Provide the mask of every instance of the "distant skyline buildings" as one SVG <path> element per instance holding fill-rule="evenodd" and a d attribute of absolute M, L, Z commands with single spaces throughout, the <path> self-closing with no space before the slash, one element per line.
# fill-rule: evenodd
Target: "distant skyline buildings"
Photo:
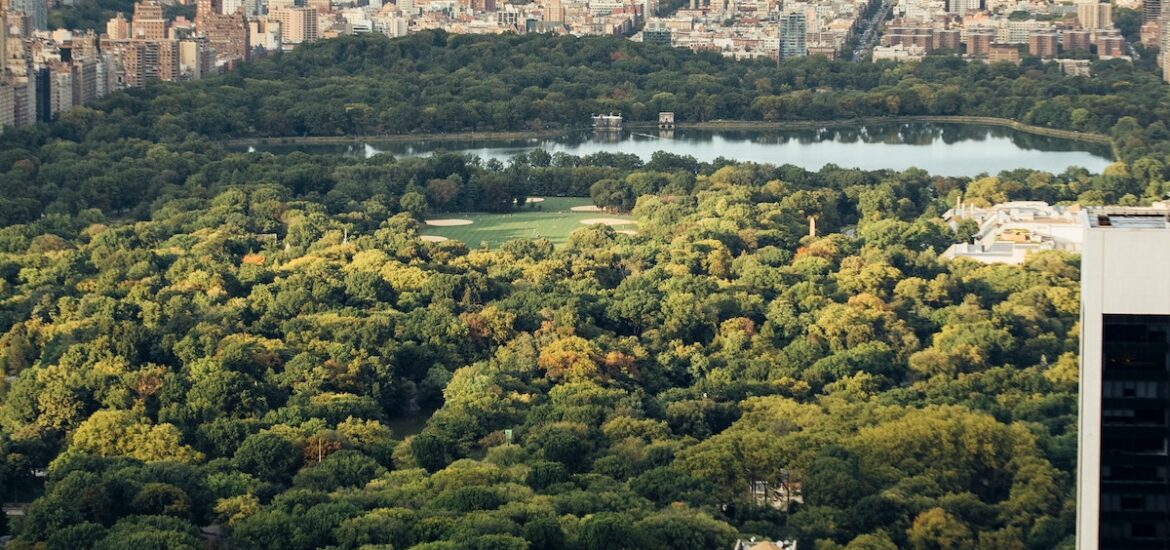
<path fill-rule="evenodd" d="M 16 124 L 27 123 L 31 95 L 50 107 L 33 109 L 34 116 L 48 117 L 68 104 L 128 86 L 145 86 L 152 80 L 190 80 L 213 74 L 252 57 L 325 38 L 371 32 L 396 37 L 427 29 L 442 29 L 452 33 L 550 32 L 555 34 L 629 36 L 634 40 L 719 54 L 737 59 L 758 58 L 779 61 L 816 54 L 834 59 L 872 23 L 865 17 L 868 2 L 855 0 L 693 0 L 671 15 L 655 16 L 659 0 L 540 0 L 522 5 L 493 0 L 399 0 L 395 4 L 378 0 L 363 6 L 331 0 L 195 0 L 195 17 L 167 18 L 161 0 L 143 0 L 126 13 L 116 13 L 88 42 L 72 38 L 82 33 L 35 31 L 37 16 L 15 11 L 8 28 L 21 34 L 17 40 L 3 42 L 15 64 L 26 58 L 34 66 L 9 70 Z M 875 28 L 880 42 L 872 51 L 872 60 L 914 61 L 930 55 L 956 55 L 985 62 L 1019 62 L 1025 54 L 1060 63 L 1063 70 L 1090 77 L 1089 65 L 1066 63 L 1087 58 L 1128 58 L 1130 48 L 1114 26 L 1111 3 L 1098 0 L 1071 0 L 1061 4 L 1029 4 L 1025 10 L 1004 0 L 894 0 L 893 18 Z M 1143 26 L 1143 39 L 1152 47 L 1167 36 L 1159 22 Z M 14 6 L 35 12 L 47 6 L 47 0 L 8 0 Z M 1161 10 L 1160 0 L 1126 0 L 1148 12 Z M 41 54 L 15 52 L 15 43 L 35 41 Z M 1170 78 L 1170 62 L 1162 55 L 1158 67 Z M 72 78 L 74 91 L 65 93 Z M 8 94 L 0 91 L 0 103 Z"/>

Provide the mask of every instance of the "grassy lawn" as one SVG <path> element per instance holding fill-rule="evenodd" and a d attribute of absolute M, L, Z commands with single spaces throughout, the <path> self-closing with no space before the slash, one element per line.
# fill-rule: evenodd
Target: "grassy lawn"
<path fill-rule="evenodd" d="M 427 226 L 419 230 L 421 235 L 433 235 L 461 241 L 471 247 L 478 247 L 481 242 L 487 242 L 490 247 L 495 247 L 508 240 L 516 238 L 546 238 L 558 245 L 563 244 L 572 231 L 585 227 L 581 220 L 592 218 L 619 218 L 633 220 L 631 216 L 594 212 L 571 212 L 569 208 L 593 204 L 589 198 L 549 197 L 544 201 L 510 213 L 501 214 L 476 212 L 464 213 L 450 213 L 428 216 L 428 219 L 468 219 L 474 222 L 470 225 L 443 227 Z M 616 226 L 616 229 L 636 229 L 635 224 Z"/>

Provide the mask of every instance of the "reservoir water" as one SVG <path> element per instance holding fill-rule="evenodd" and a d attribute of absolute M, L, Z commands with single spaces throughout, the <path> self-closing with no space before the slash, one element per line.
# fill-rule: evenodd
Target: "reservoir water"
<path fill-rule="evenodd" d="M 372 141 L 364 143 L 323 144 L 266 144 L 252 149 L 280 154 L 296 151 L 364 156 L 387 153 L 402 157 L 428 155 L 437 151 L 461 152 L 506 162 L 512 155 L 540 148 L 553 154 L 587 155 L 599 152 L 632 153 L 647 161 L 656 150 L 691 156 L 706 163 L 722 157 L 739 161 L 796 165 L 813 171 L 830 164 L 867 170 L 921 168 L 936 175 L 967 176 L 1024 168 L 1060 173 L 1071 167 L 1081 167 L 1097 174 L 1112 162 L 1109 146 L 1039 135 L 997 126 L 944 123 L 907 123 L 850 127 L 836 127 L 812 129 L 678 130 L 663 133 L 656 130 L 626 130 L 618 134 L 594 134 L 590 132 L 575 132 L 552 138 L 477 141 L 459 140 L 411 141 Z"/>

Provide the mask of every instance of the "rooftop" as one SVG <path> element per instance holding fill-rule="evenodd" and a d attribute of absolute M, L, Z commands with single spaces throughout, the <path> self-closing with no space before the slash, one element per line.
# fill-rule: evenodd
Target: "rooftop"
<path fill-rule="evenodd" d="M 1089 209 L 1087 213 L 1087 224 L 1091 228 L 1157 229 L 1170 229 L 1170 210 L 1162 208 L 1139 208 L 1105 207 Z"/>

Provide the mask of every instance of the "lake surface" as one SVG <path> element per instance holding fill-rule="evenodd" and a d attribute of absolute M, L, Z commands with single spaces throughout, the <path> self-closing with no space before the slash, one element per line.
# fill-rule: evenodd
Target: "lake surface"
<path fill-rule="evenodd" d="M 487 141 L 394 141 L 351 144 L 286 144 L 257 146 L 253 149 L 281 154 L 296 151 L 364 156 L 388 153 L 397 156 L 423 156 L 438 151 L 462 152 L 505 162 L 516 154 L 540 148 L 551 153 L 586 155 L 603 151 L 635 154 L 646 161 L 659 149 L 709 162 L 721 157 L 742 161 L 795 165 L 815 171 L 827 164 L 865 169 L 902 169 L 917 167 L 937 175 L 970 176 L 1026 167 L 1056 173 L 1077 165 L 1097 174 L 1112 162 L 1109 146 L 1032 134 L 1002 127 L 946 123 L 908 123 L 894 124 L 797 130 L 764 129 L 742 130 L 676 130 L 670 133 L 653 130 L 627 130 L 618 135 L 596 135 L 590 132 L 577 132 L 553 138 Z"/>

